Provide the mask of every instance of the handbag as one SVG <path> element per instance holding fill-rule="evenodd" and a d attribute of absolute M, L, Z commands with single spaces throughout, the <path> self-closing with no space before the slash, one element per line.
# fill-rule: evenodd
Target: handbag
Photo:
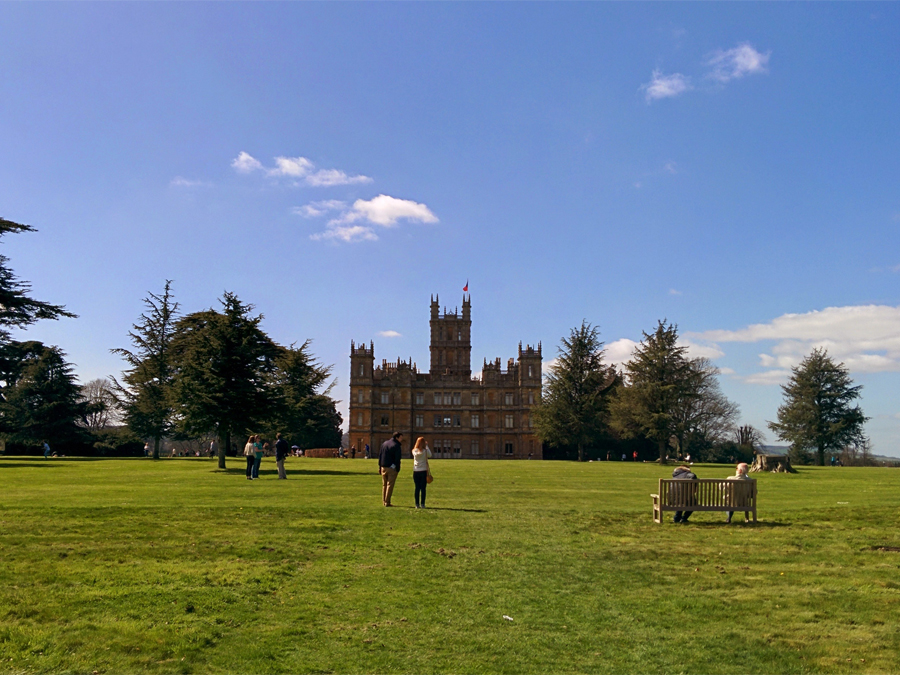
<path fill-rule="evenodd" d="M 427 484 L 431 484 L 433 481 L 433 477 L 429 472 L 426 477 L 426 482 Z"/>

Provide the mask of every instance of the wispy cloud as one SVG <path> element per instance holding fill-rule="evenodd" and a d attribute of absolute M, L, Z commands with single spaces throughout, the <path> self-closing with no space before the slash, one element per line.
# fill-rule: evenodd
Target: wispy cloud
<path fill-rule="evenodd" d="M 869 373 L 900 371 L 900 307 L 880 305 L 860 305 L 828 308 L 800 314 L 785 314 L 767 323 L 754 324 L 735 331 L 715 330 L 689 335 L 711 343 L 732 342 L 742 343 L 775 342 L 771 349 L 759 355 L 759 362 L 764 371 L 744 378 L 747 382 L 764 384 L 783 382 L 787 373 L 815 348 L 825 348 L 833 358 L 844 363 L 852 372 L 865 372 Z"/>
<path fill-rule="evenodd" d="M 645 97 L 648 103 L 657 100 L 678 96 L 692 89 L 690 82 L 690 78 L 680 73 L 676 73 L 669 75 L 664 75 L 660 70 L 654 70 L 652 73 L 651 81 L 641 86 L 640 89 L 645 92 Z"/>
<path fill-rule="evenodd" d="M 707 58 L 706 65 L 712 69 L 707 76 L 721 83 L 726 83 L 734 79 L 738 79 L 751 74 L 760 74 L 768 72 L 767 67 L 771 52 L 763 54 L 755 49 L 748 43 L 743 43 L 729 50 L 718 50 Z"/>
<path fill-rule="evenodd" d="M 177 176 L 170 181 L 170 186 L 174 187 L 187 188 L 207 187 L 211 187 L 212 183 L 209 181 L 188 179 L 180 176 Z"/>
<path fill-rule="evenodd" d="M 425 204 L 381 194 L 370 200 L 356 200 L 351 207 L 327 223 L 325 231 L 311 235 L 312 240 L 337 240 L 349 243 L 361 241 L 371 241 L 379 239 L 372 225 L 388 228 L 396 227 L 400 220 L 429 224 L 439 222 L 437 217 Z"/>
<path fill-rule="evenodd" d="M 239 173 L 248 174 L 258 170 L 264 171 L 267 176 L 275 178 L 287 178 L 294 179 L 299 184 L 304 184 L 314 187 L 328 187 L 351 184 L 368 183 L 374 181 L 371 177 L 363 175 L 350 175 L 343 171 L 336 169 L 316 169 L 315 162 L 303 156 L 293 157 L 279 156 L 274 158 L 275 166 L 267 168 L 258 160 L 242 150 L 230 165 Z"/>
<path fill-rule="evenodd" d="M 669 161 L 664 164 L 663 170 L 668 173 L 674 175 L 678 173 L 678 167 L 674 161 Z"/>
<path fill-rule="evenodd" d="M 673 288 L 669 289 L 668 294 L 674 296 L 679 296 L 683 295 L 682 291 Z"/>
<path fill-rule="evenodd" d="M 312 218 L 322 216 L 330 211 L 346 209 L 346 202 L 339 200 L 323 200 L 321 201 L 315 201 L 300 207 L 295 207 L 291 210 L 295 215 L 299 215 L 308 218 Z"/>
<path fill-rule="evenodd" d="M 392 330 L 388 330 L 384 331 L 381 331 L 376 334 L 380 336 L 388 338 L 397 338 L 402 337 L 402 334 L 396 331 Z"/>

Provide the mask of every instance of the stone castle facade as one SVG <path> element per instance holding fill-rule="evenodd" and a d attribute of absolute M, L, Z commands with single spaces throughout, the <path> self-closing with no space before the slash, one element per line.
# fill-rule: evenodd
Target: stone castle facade
<path fill-rule="evenodd" d="M 518 345 L 518 359 L 509 359 L 505 371 L 501 367 L 501 358 L 483 364 L 480 378 L 471 376 L 471 296 L 463 296 L 462 312 L 440 312 L 438 297 L 431 298 L 430 331 L 430 369 L 421 373 L 412 361 L 383 362 L 375 367 L 374 344 L 351 344 L 350 367 L 349 440 L 361 454 L 368 443 L 375 457 L 380 447 L 396 430 L 404 433 L 403 450 L 406 457 L 417 437 L 424 436 L 436 457 L 474 459 L 542 459 L 541 444 L 533 432 L 531 408 L 540 401 L 542 384 L 542 359 L 540 342 L 536 347 Z"/>

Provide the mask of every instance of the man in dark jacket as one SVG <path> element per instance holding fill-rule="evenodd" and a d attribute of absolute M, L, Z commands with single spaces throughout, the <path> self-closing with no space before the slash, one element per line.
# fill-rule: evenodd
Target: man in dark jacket
<path fill-rule="evenodd" d="M 400 469 L 401 455 L 401 443 L 403 434 L 400 432 L 395 432 L 390 439 L 384 442 L 380 448 L 379 461 L 379 465 L 383 481 L 383 503 L 386 508 L 392 506 L 391 502 L 391 498 L 395 483 Z"/>
<path fill-rule="evenodd" d="M 280 432 L 276 436 L 275 450 L 276 448 L 276 463 L 278 471 L 278 479 L 286 479 L 286 472 L 284 466 L 284 462 L 286 457 L 290 451 L 288 444 L 282 437 Z"/>
<path fill-rule="evenodd" d="M 697 477 L 688 466 L 679 466 L 673 471 L 672 478 L 678 480 L 697 480 Z M 687 523 L 689 518 L 693 511 L 676 511 L 672 522 L 681 523 Z M 686 497 L 686 501 L 690 502 L 691 497 L 696 492 L 690 491 L 680 491 L 681 496 Z M 696 490 L 696 486 L 689 486 Z"/>

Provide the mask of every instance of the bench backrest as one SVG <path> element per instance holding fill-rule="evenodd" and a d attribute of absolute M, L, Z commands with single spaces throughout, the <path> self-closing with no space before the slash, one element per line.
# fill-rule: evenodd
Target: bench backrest
<path fill-rule="evenodd" d="M 755 503 L 757 491 L 756 480 L 699 479 L 695 480 L 667 479 L 659 479 L 659 495 L 665 506 L 672 507 L 689 507 L 700 506 L 717 507 L 751 508 Z"/>

